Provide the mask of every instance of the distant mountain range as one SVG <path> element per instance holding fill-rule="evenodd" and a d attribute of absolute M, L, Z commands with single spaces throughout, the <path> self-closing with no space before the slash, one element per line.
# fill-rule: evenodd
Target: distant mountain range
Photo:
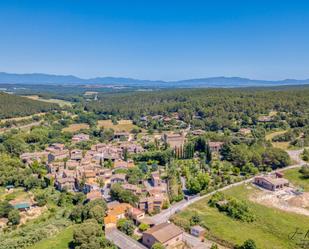
<path fill-rule="evenodd" d="M 39 84 L 74 85 L 116 85 L 136 87 L 142 86 L 151 88 L 156 87 L 163 87 L 161 88 L 170 87 L 192 88 L 205 87 L 237 87 L 260 86 L 268 86 L 291 85 L 300 85 L 309 84 L 309 79 L 300 80 L 292 79 L 288 79 L 275 81 L 267 80 L 259 80 L 237 77 L 214 77 L 182 80 L 176 81 L 146 80 L 118 77 L 101 77 L 85 79 L 70 75 L 54 75 L 37 73 L 29 74 L 17 74 L 0 72 L 0 84 Z"/>

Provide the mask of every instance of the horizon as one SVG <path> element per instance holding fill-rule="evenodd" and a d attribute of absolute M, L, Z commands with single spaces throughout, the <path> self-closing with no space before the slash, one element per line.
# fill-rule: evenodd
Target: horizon
<path fill-rule="evenodd" d="M 182 81 L 198 80 L 209 79 L 216 79 L 220 78 L 231 79 L 235 78 L 246 79 L 252 81 L 261 81 L 278 82 L 290 80 L 303 81 L 309 80 L 309 77 L 301 78 L 292 78 L 270 79 L 262 79 L 254 78 L 239 76 L 227 76 L 223 75 L 213 76 L 198 77 L 192 78 L 187 78 L 171 80 L 155 79 L 140 78 L 136 78 L 128 76 L 120 76 L 106 75 L 90 77 L 81 77 L 77 75 L 69 74 L 54 74 L 38 72 L 20 73 L 10 72 L 6 72 L 0 71 L 0 74 L 4 74 L 21 76 L 42 75 L 60 77 L 74 77 L 83 80 L 90 80 L 102 78 L 102 79 L 107 78 L 113 78 L 117 79 L 117 78 L 134 80 L 141 81 L 153 81 L 169 83 L 177 82 Z M 4 84 L 5 83 L 0 83 L 0 84 Z"/>
<path fill-rule="evenodd" d="M 270 1 L 221 1 L 214 3 L 207 1 L 197 1 L 193 3 L 180 2 L 176 4 L 169 2 L 118 1 L 114 2 L 91 0 L 44 1 L 30 0 L 24 1 L 13 0 L 0 2 L 0 27 L 2 31 L 0 71 L 16 73 L 38 73 L 64 75 L 73 75 L 80 78 L 113 77 L 169 81 L 188 79 L 218 77 L 237 77 L 262 80 L 308 79 L 307 65 L 309 64 L 309 36 L 306 31 L 309 23 L 309 3 L 305 1 L 286 1 L 282 2 Z"/>

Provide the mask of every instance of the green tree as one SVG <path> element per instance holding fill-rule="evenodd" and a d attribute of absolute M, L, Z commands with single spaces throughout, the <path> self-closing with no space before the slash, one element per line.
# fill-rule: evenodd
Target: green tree
<path fill-rule="evenodd" d="M 73 232 L 73 240 L 74 248 L 77 249 L 101 249 L 104 242 L 103 233 L 102 229 L 101 228 L 98 223 L 94 220 L 88 220 L 81 224 L 77 226 L 76 226 Z"/>
<path fill-rule="evenodd" d="M 8 201 L 4 200 L 5 201 L 0 201 L 0 217 L 3 218 L 1 217 L 5 217 L 7 218 L 9 213 L 14 209 L 13 207 Z"/>
<path fill-rule="evenodd" d="M 139 168 L 135 167 L 134 168 L 130 168 L 127 173 L 128 183 L 133 184 L 137 184 L 143 179 L 144 175 L 143 173 Z"/>
<path fill-rule="evenodd" d="M 110 194 L 111 194 L 112 199 L 117 200 L 121 202 L 130 203 L 131 205 L 135 205 L 138 201 L 139 200 L 138 196 L 137 196 L 130 191 L 128 190 L 123 189 L 121 185 L 119 184 L 113 184 L 111 188 Z"/>
<path fill-rule="evenodd" d="M 217 244 L 212 244 L 210 249 L 218 249 L 218 248 Z"/>
<path fill-rule="evenodd" d="M 18 210 L 16 209 L 11 210 L 8 214 L 8 222 L 13 225 L 18 225 L 20 222 L 20 215 Z"/>
<path fill-rule="evenodd" d="M 132 221 L 127 219 L 119 219 L 117 222 L 117 228 L 121 231 L 130 236 L 133 235 L 134 231 L 134 225 Z"/>
<path fill-rule="evenodd" d="M 9 153 L 15 156 L 19 156 L 20 155 L 27 150 L 27 145 L 21 137 L 11 137 L 3 142 L 3 144 L 8 152 Z"/>
<path fill-rule="evenodd" d="M 151 227 L 147 224 L 143 223 L 141 223 L 138 227 L 141 232 L 143 232 L 149 229 Z"/>
<path fill-rule="evenodd" d="M 304 149 L 303 153 L 302 154 L 302 159 L 307 162 L 309 162 L 309 150 L 308 149 Z"/>
<path fill-rule="evenodd" d="M 103 221 L 103 219 L 105 215 L 105 210 L 102 206 L 98 205 L 97 205 L 93 207 L 89 210 L 89 218 L 91 219 L 95 219 L 98 223 L 102 223 Z"/>
<path fill-rule="evenodd" d="M 299 171 L 305 179 L 309 179 L 309 165 L 303 165 Z"/>
<path fill-rule="evenodd" d="M 89 202 L 84 206 L 82 213 L 82 220 L 84 220 L 89 219 L 94 217 L 103 219 L 103 218 L 105 215 L 107 209 L 106 202 L 102 199 L 97 199 Z M 98 208 L 92 209 L 97 206 L 101 207 L 102 208 Z M 102 212 L 103 209 L 103 214 Z M 102 215 L 101 217 L 99 216 Z"/>
<path fill-rule="evenodd" d="M 165 249 L 165 248 L 161 243 L 157 242 L 153 244 L 151 248 L 152 249 Z"/>
<path fill-rule="evenodd" d="M 192 177 L 186 182 L 186 186 L 189 191 L 194 194 L 199 193 L 202 189 L 202 188 L 198 180 L 198 179 Z"/>
<path fill-rule="evenodd" d="M 249 239 L 245 241 L 242 246 L 238 247 L 241 249 L 257 249 L 257 247 L 254 241 L 255 240 Z"/>

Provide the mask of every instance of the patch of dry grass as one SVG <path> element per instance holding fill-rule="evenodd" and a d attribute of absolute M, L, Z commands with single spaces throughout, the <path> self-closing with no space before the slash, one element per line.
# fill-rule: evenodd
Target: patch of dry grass
<path fill-rule="evenodd" d="M 82 123 L 78 124 L 72 124 L 62 130 L 62 131 L 67 132 L 71 132 L 73 133 L 79 131 L 83 129 L 89 129 L 89 125 L 85 123 Z"/>
<path fill-rule="evenodd" d="M 118 124 L 114 125 L 111 120 L 99 120 L 98 122 L 98 126 L 99 128 L 104 127 L 105 129 L 109 129 L 110 128 L 117 132 L 125 131 L 126 132 L 130 132 L 133 128 L 137 128 L 137 126 L 133 125 L 132 121 L 130 120 L 122 120 L 118 121 Z"/>
<path fill-rule="evenodd" d="M 26 97 L 33 100 L 36 100 L 44 102 L 53 103 L 60 105 L 62 107 L 68 105 L 66 106 L 70 106 L 72 105 L 71 102 L 63 100 L 57 99 L 47 99 L 41 98 L 37 95 L 30 95 L 28 96 L 24 96 Z"/>

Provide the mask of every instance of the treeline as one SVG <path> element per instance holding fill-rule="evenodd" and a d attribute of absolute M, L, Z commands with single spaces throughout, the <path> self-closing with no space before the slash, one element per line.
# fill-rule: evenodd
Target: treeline
<path fill-rule="evenodd" d="M 61 108 L 58 105 L 50 103 L 28 99 L 24 97 L 17 96 L 0 92 L 0 119 L 17 117 L 22 116 L 26 116 L 31 115 L 36 113 L 45 112 Z"/>
<path fill-rule="evenodd" d="M 226 128 L 233 130 L 237 130 L 241 127 L 253 125 L 257 124 L 259 116 L 269 114 L 272 110 L 277 114 L 273 116 L 273 122 L 268 123 L 269 128 L 283 127 L 288 124 L 291 127 L 301 127 L 309 124 L 309 88 L 295 89 L 253 89 L 200 89 L 170 90 L 147 93 L 143 92 L 104 95 L 100 97 L 99 101 L 92 102 L 85 104 L 85 109 L 89 110 L 101 115 L 112 115 L 124 118 L 128 118 L 139 122 L 139 118 L 144 115 L 169 115 L 173 112 L 178 112 L 180 119 L 190 123 L 195 128 L 200 128 L 214 131 Z"/>

